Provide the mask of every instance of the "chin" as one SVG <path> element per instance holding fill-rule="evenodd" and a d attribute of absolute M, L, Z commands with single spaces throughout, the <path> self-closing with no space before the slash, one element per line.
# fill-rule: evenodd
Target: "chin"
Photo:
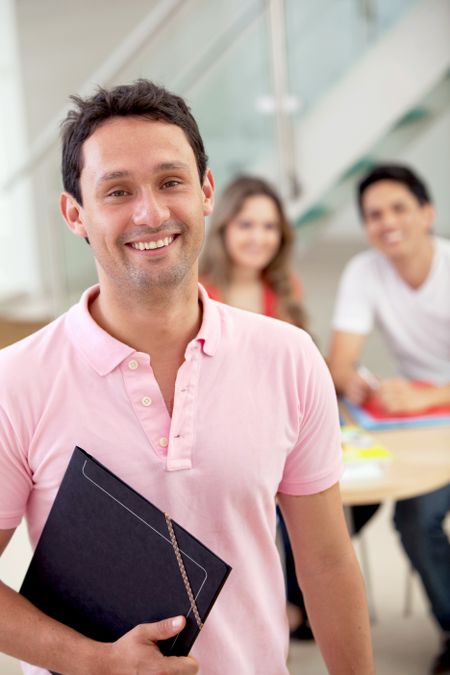
<path fill-rule="evenodd" d="M 242 261 L 241 266 L 250 269 L 254 271 L 262 272 L 267 266 L 270 262 L 271 259 L 267 260 L 268 259 L 257 259 L 259 260 L 251 259 L 252 260 L 247 259 Z"/>

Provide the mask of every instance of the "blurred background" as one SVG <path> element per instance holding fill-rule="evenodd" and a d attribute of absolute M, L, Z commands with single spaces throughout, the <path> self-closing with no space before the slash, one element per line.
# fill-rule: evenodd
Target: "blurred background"
<path fill-rule="evenodd" d="M 109 86 L 147 77 L 186 97 L 200 126 L 219 191 L 237 172 L 257 173 L 273 181 L 284 196 L 297 236 L 296 266 L 303 283 L 311 327 L 322 349 L 326 350 L 336 284 L 345 262 L 365 245 L 354 203 L 354 187 L 360 176 L 381 159 L 410 163 L 427 181 L 437 208 L 436 233 L 450 237 L 450 0 L 127 0 L 126 4 L 100 0 L 0 0 L 0 346 L 20 337 L 65 310 L 96 277 L 89 247 L 67 231 L 57 209 L 61 185 L 59 165 L 59 125 L 69 106 L 69 94 L 90 94 L 98 84 Z M 390 504 L 385 504 L 366 530 L 377 611 L 374 638 L 380 675 L 411 675 L 425 673 L 438 644 L 438 634 L 428 615 L 420 587 L 413 581 L 413 614 L 402 614 L 407 567 L 390 524 Z M 0 565 L 8 582 L 18 587 L 29 557 L 25 533 L 20 529 Z M 326 673 L 314 644 L 293 647 L 290 671 L 311 675 Z M 376 333 L 368 342 L 365 361 L 383 376 L 392 372 L 389 357 Z M 7 658 L 0 662 L 1 673 L 19 673 L 17 664 Z"/>

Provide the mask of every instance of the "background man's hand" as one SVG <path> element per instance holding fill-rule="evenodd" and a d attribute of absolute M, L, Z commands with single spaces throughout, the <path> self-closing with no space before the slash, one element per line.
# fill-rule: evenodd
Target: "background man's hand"
<path fill-rule="evenodd" d="M 103 644 L 98 658 L 89 672 L 89 675 L 127 675 L 154 675 L 164 673 L 168 675 L 195 675 L 199 668 L 197 662 L 191 657 L 169 657 L 163 656 L 156 645 L 157 641 L 167 639 L 176 635 L 182 630 L 185 624 L 185 617 L 178 617 L 154 623 L 138 625 L 115 642 Z"/>
<path fill-rule="evenodd" d="M 356 405 L 362 405 L 364 402 L 373 390 L 365 379 L 359 375 L 355 370 L 347 379 L 345 386 L 342 392 L 347 399 L 352 403 Z"/>
<path fill-rule="evenodd" d="M 415 386 L 406 380 L 398 378 L 394 378 L 383 381 L 380 385 L 377 391 L 377 396 L 385 408 L 389 411 L 394 413 L 399 412 L 416 412 L 427 409 L 434 404 L 434 387 L 420 387 Z"/>

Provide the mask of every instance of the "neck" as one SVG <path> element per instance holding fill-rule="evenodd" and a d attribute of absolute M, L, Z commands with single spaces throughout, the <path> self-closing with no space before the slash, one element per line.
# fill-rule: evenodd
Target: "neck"
<path fill-rule="evenodd" d="M 261 275 L 259 271 L 247 267 L 233 266 L 230 271 L 230 278 L 231 284 L 249 284 L 247 285 L 255 284 L 259 284 L 261 280 Z"/>
<path fill-rule="evenodd" d="M 137 298 L 132 298 L 129 293 L 123 294 L 100 282 L 100 293 L 91 305 L 90 310 L 94 319 L 101 327 L 118 340 L 132 347 L 137 351 L 160 357 L 176 352 L 182 357 L 188 344 L 198 332 L 201 322 L 201 306 L 198 300 L 197 280 L 193 278 L 189 283 L 175 288 L 153 289 L 137 294 Z"/>
<path fill-rule="evenodd" d="M 415 289 L 420 287 L 425 281 L 431 269 L 433 260 L 433 245 L 431 239 L 428 237 L 413 254 L 396 259 L 392 261 L 400 276 L 410 287 Z"/>

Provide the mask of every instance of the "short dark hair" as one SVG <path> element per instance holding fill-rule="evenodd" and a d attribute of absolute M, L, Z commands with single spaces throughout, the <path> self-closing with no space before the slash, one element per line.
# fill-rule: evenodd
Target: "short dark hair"
<path fill-rule="evenodd" d="M 407 166 L 399 164 L 380 164 L 373 168 L 358 185 L 357 193 L 359 210 L 361 215 L 364 215 L 362 204 L 364 192 L 374 183 L 387 180 L 401 183 L 415 196 L 421 205 L 430 204 L 432 201 L 429 191 L 425 183 L 412 169 Z"/>
<path fill-rule="evenodd" d="M 62 174 L 64 189 L 82 205 L 82 198 L 80 186 L 80 177 L 83 166 L 82 145 L 97 128 L 107 120 L 114 117 L 136 116 L 157 121 L 164 121 L 177 126 L 183 130 L 194 153 L 200 179 L 203 183 L 208 160 L 197 124 L 186 102 L 180 97 L 146 79 L 140 79 L 131 84 L 117 86 L 109 90 L 99 87 L 94 95 L 84 99 L 78 96 L 70 96 L 76 108 L 69 111 L 61 125 L 62 131 Z"/>

